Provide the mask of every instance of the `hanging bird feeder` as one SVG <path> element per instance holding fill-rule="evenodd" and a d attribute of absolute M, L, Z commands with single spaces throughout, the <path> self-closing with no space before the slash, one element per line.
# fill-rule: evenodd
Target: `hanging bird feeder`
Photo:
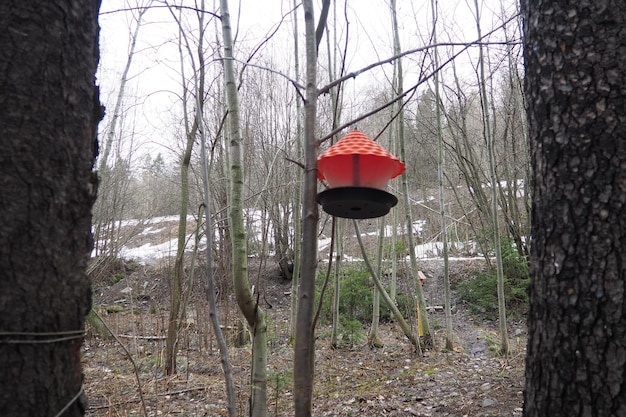
<path fill-rule="evenodd" d="M 386 215 L 397 203 L 397 198 L 385 190 L 389 180 L 403 174 L 406 165 L 380 145 L 360 131 L 354 129 L 318 157 L 318 178 L 328 182 L 329 188 L 319 193 L 316 199 L 327 213 L 339 217 L 357 219 L 362 219 L 380 217 Z"/>

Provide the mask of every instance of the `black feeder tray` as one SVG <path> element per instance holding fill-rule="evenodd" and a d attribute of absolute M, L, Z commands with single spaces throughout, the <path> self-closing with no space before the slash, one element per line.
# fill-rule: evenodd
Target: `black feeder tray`
<path fill-rule="evenodd" d="M 398 201 L 395 196 L 383 190 L 374 188 L 373 187 L 339 187 L 326 189 L 318 194 L 317 201 L 327 213 L 337 217 L 353 219 L 364 219 L 381 217 L 389 213 L 390 209 L 396 205 Z"/>

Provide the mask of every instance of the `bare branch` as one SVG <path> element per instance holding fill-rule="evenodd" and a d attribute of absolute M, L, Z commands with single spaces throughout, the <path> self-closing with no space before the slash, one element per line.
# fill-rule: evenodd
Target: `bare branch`
<path fill-rule="evenodd" d="M 166 8 L 164 9 L 173 8 L 179 10 L 187 10 L 194 11 L 200 13 L 208 14 L 216 18 L 221 19 L 221 17 L 218 13 L 208 11 L 193 7 L 180 5 L 170 5 L 164 4 L 162 5 L 157 5 L 149 6 L 148 9 L 155 9 Z M 101 16 L 131 11 L 140 11 L 146 8 L 144 7 L 130 7 L 128 8 L 121 8 L 103 12 L 99 13 Z"/>
<path fill-rule="evenodd" d="M 434 48 L 445 46 L 463 46 L 461 52 L 472 46 L 491 45 L 509 45 L 513 42 L 502 41 L 504 42 L 482 42 L 482 40 L 505 26 L 520 15 L 516 14 L 504 22 L 500 25 L 473 42 L 465 43 L 447 42 L 431 44 L 405 51 L 399 54 L 378 62 L 369 65 L 359 70 L 350 73 L 334 81 L 319 89 L 318 94 L 327 94 L 331 88 L 349 79 L 354 78 L 361 74 L 379 66 L 390 63 L 407 55 L 428 50 Z M 458 52 L 454 57 L 459 56 Z M 517 44 L 520 42 L 516 42 L 512 44 Z M 446 64 L 451 61 L 449 59 Z"/>
<path fill-rule="evenodd" d="M 326 26 L 327 19 L 330 6 L 330 0 L 324 0 L 322 3 L 322 7 L 318 23 L 315 34 L 316 40 L 316 47 L 318 50 L 323 34 L 324 30 Z"/>
<path fill-rule="evenodd" d="M 221 57 L 223 58 L 218 58 L 213 61 L 222 61 L 227 59 L 231 59 L 232 61 L 237 62 L 244 65 L 244 70 L 246 66 L 247 66 L 264 70 L 282 77 L 289 81 L 297 89 L 299 94 L 301 95 L 301 92 L 298 90 L 303 90 L 306 88 L 300 84 L 289 76 L 285 74 L 280 71 L 264 66 L 251 63 L 247 61 L 240 60 L 236 58 L 231 58 Z"/>
<path fill-rule="evenodd" d="M 440 70 L 474 44 L 466 44 L 464 48 L 452 56 L 442 64 L 436 68 L 429 74 L 421 79 L 413 86 L 392 100 L 348 122 L 337 128 L 322 138 L 318 140 L 318 146 L 346 128 L 368 117 L 381 111 L 410 94 L 414 95 L 418 87 L 434 76 L 434 74 Z M 405 103 L 402 105 L 406 105 L 406 101 Z"/>

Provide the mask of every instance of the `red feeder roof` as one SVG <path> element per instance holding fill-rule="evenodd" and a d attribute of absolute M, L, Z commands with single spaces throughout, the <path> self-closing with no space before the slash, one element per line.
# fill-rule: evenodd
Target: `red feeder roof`
<path fill-rule="evenodd" d="M 318 178 L 322 180 L 327 179 L 331 187 L 348 186 L 364 186 L 384 189 L 389 180 L 403 174 L 406 165 L 384 148 L 360 131 L 354 129 L 318 157 Z M 359 178 L 354 178 L 355 174 Z"/>

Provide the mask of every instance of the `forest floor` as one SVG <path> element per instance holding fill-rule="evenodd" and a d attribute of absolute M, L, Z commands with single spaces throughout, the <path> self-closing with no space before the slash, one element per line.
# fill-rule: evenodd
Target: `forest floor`
<path fill-rule="evenodd" d="M 317 330 L 313 408 L 313 416 L 518 416 L 522 415 L 526 329 L 524 320 L 508 322 L 510 353 L 507 358 L 497 355 L 498 337 L 497 323 L 481 320 L 470 315 L 461 303 L 453 302 L 454 350 L 444 350 L 445 320 L 443 311 L 433 309 L 428 316 L 434 332 L 434 345 L 419 355 L 394 322 L 380 323 L 379 334 L 383 347 L 371 349 L 366 342 L 368 327 L 358 330 L 362 338 L 354 338 L 352 345 L 337 349 L 330 349 L 330 326 L 319 324 Z M 94 306 L 116 337 L 107 336 L 103 329 L 89 328 L 83 356 L 85 387 L 89 400 L 88 416 L 143 416 L 145 407 L 149 416 L 226 416 L 226 393 L 218 348 L 209 324 L 208 307 L 199 294 L 190 303 L 185 328 L 180 337 L 177 375 L 163 376 L 162 369 L 168 301 L 165 275 L 145 268 L 131 274 L 115 284 L 96 288 Z M 271 274 L 259 274 L 258 288 L 262 288 L 263 309 L 269 314 L 268 353 L 268 416 L 293 416 L 293 346 L 289 344 L 289 324 L 291 283 Z M 247 415 L 251 350 L 248 345 L 237 348 L 231 346 L 229 351 L 236 388 L 238 415 Z M 442 305 L 441 260 L 420 261 L 428 278 L 424 289 L 428 305 Z M 238 320 L 233 300 L 226 299 L 220 303 L 221 321 L 229 338 L 233 335 Z M 451 278 L 453 283 L 465 278 L 478 261 L 456 260 L 451 263 Z"/>

